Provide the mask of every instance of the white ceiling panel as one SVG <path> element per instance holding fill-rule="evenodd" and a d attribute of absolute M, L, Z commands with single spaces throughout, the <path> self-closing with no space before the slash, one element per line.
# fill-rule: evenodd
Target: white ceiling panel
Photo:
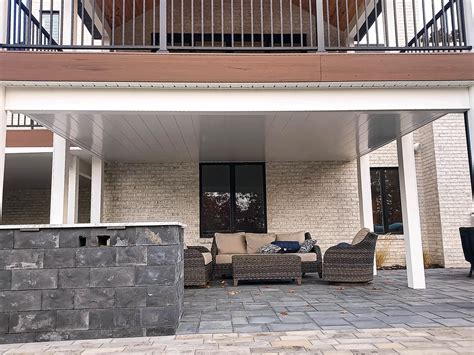
<path fill-rule="evenodd" d="M 24 112 L 55 132 L 108 161 L 131 162 L 239 161 L 303 161 L 352 160 L 359 154 L 365 154 L 390 142 L 399 136 L 410 132 L 446 114 L 448 112 L 426 111 L 398 112 L 295 112 L 235 113 L 206 113 L 202 112 L 184 113 L 146 113 L 88 112 L 34 113 Z"/>

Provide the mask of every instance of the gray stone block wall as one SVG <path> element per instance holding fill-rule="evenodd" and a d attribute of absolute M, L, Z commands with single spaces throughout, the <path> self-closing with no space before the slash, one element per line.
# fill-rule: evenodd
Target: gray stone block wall
<path fill-rule="evenodd" d="M 184 230 L 178 226 L 150 226 L 146 227 L 127 227 L 123 229 L 109 229 L 105 227 L 51 228 L 27 231 L 6 229 L 0 230 L 0 343 L 116 337 L 174 334 L 178 325 L 183 303 L 183 248 Z M 99 239 L 109 238 L 108 246 L 99 246 Z"/>

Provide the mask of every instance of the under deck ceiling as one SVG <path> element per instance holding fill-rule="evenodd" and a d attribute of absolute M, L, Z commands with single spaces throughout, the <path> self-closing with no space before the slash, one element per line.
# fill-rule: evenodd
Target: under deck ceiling
<path fill-rule="evenodd" d="M 446 114 L 446 112 L 428 111 L 397 112 L 273 112 L 240 114 L 224 113 L 151 113 L 83 112 L 41 113 L 25 112 L 48 128 L 110 162 L 172 162 L 239 161 L 346 161 L 354 159 L 359 154 L 367 153 Z"/>

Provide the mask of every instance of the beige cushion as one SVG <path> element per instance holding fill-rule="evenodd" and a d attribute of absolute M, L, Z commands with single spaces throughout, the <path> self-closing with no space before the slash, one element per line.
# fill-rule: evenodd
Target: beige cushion
<path fill-rule="evenodd" d="M 300 257 L 302 262 L 315 262 L 317 259 L 317 254 L 315 253 L 309 252 L 311 253 L 292 253 L 289 255 L 297 255 Z M 220 255 L 216 255 L 216 264 L 231 264 L 232 262 L 232 256 L 235 255 L 239 255 L 237 254 L 222 254 Z M 251 255 L 255 255 L 264 256 L 263 254 L 249 254 Z M 276 255 L 274 254 L 268 254 L 271 255 Z"/>
<path fill-rule="evenodd" d="M 257 252 L 259 248 L 265 245 L 270 244 L 275 241 L 276 237 L 276 235 L 272 233 L 265 234 L 261 233 L 260 234 L 254 233 L 246 233 L 245 236 L 247 247 L 247 253 L 252 254 Z"/>
<path fill-rule="evenodd" d="M 305 240 L 305 232 L 303 231 L 299 231 L 301 232 L 287 233 L 281 233 L 276 235 L 276 240 L 279 241 L 298 241 L 301 245 Z"/>
<path fill-rule="evenodd" d="M 247 254 L 245 238 L 245 233 L 241 233 L 215 233 L 216 246 L 218 250 L 218 254 Z"/>
<path fill-rule="evenodd" d="M 202 253 L 203 257 L 204 257 L 204 261 L 205 265 L 207 265 L 212 262 L 212 254 L 209 252 L 204 252 L 206 253 Z"/>
<path fill-rule="evenodd" d="M 352 245 L 354 245 L 360 243 L 367 235 L 371 231 L 367 228 L 362 228 L 355 236 L 352 241 Z"/>

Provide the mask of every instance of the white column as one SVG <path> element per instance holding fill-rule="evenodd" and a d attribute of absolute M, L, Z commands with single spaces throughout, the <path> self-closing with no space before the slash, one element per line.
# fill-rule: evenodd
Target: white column
<path fill-rule="evenodd" d="M 413 134 L 411 133 L 397 139 L 397 144 L 399 171 L 401 201 L 402 205 L 403 224 L 405 243 L 408 286 L 415 289 L 426 289 L 423 259 L 422 243 L 418 197 L 416 173 L 415 158 L 413 142 Z"/>
<path fill-rule="evenodd" d="M 465 23 L 466 41 L 467 45 L 474 45 L 474 5 L 471 0 L 463 1 L 464 11 Z"/>
<path fill-rule="evenodd" d="M 367 228 L 373 232 L 373 219 L 372 202 L 371 187 L 370 164 L 370 159 L 368 154 L 365 155 L 361 156 L 357 159 L 358 184 L 359 198 L 359 202 L 360 220 L 361 228 Z M 377 275 L 377 267 L 376 263 L 375 254 L 374 255 L 374 266 L 373 271 L 374 275 Z"/>
<path fill-rule="evenodd" d="M 0 43 L 6 44 L 7 40 L 7 29 L 8 5 L 8 1 L 10 0 L 0 0 Z"/>
<path fill-rule="evenodd" d="M 102 160 L 96 157 L 92 157 L 91 182 L 91 198 L 90 223 L 100 223 L 102 219 L 103 193 L 103 185 L 104 165 Z"/>
<path fill-rule="evenodd" d="M 6 90 L 4 87 L 0 87 L 0 223 L 2 219 L 3 205 L 4 176 L 5 170 L 5 159 L 6 137 L 6 129 L 7 113 L 5 109 L 5 94 Z"/>
<path fill-rule="evenodd" d="M 78 222 L 78 214 L 79 192 L 79 158 L 76 156 L 72 156 L 70 160 L 69 171 L 68 201 L 67 216 L 67 224 L 74 224 Z"/>
<path fill-rule="evenodd" d="M 68 141 L 54 133 L 53 138 L 53 148 L 52 171 L 51 194 L 50 221 L 51 224 L 61 224 L 66 223 L 67 219 L 68 182 L 69 170 L 69 150 L 70 146 Z"/>

